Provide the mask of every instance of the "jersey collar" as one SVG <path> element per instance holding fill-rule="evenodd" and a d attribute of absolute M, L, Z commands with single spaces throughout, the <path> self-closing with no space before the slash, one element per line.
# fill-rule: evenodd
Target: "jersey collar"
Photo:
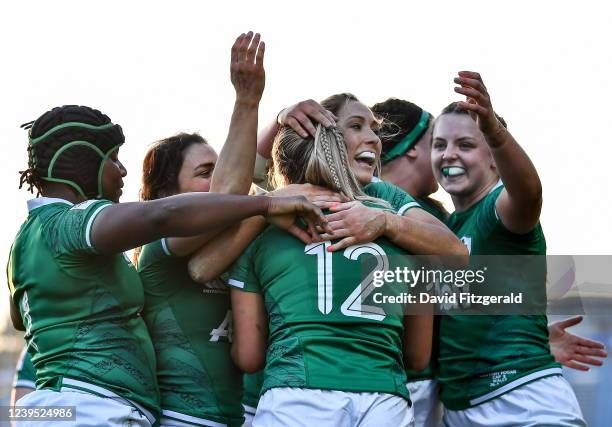
<path fill-rule="evenodd" d="M 27 203 L 28 211 L 31 211 L 35 209 L 49 204 L 56 203 L 61 203 L 68 204 L 70 207 L 74 204 L 64 199 L 59 198 L 41 197 L 28 200 Z"/>
<path fill-rule="evenodd" d="M 495 186 L 490 190 L 488 194 L 489 194 L 495 190 L 503 185 L 503 183 L 501 179 L 499 179 Z"/>

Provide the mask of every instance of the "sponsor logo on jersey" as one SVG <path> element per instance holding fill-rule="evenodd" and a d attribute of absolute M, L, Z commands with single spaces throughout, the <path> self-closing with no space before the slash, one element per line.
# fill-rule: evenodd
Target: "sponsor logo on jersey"
<path fill-rule="evenodd" d="M 70 210 L 84 210 L 86 209 L 94 203 L 98 201 L 98 200 L 93 199 L 95 200 L 88 200 L 80 203 L 73 206 Z"/>

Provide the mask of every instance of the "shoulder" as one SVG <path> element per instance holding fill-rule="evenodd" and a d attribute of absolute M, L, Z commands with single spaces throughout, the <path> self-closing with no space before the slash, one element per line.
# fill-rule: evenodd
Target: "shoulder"
<path fill-rule="evenodd" d="M 404 215 L 409 209 L 420 206 L 415 198 L 396 185 L 383 181 L 377 181 L 371 183 L 364 187 L 364 191 L 368 196 L 378 198 L 383 200 L 390 204 L 393 209 L 400 215 Z"/>
<path fill-rule="evenodd" d="M 140 271 L 152 265 L 164 260 L 174 258 L 168 247 L 166 238 L 163 238 L 149 243 L 141 247 L 138 256 L 138 270 Z"/>

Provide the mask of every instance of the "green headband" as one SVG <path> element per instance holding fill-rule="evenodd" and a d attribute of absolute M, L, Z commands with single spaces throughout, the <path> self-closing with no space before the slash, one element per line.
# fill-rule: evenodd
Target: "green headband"
<path fill-rule="evenodd" d="M 417 141 L 424 131 L 428 126 L 430 115 L 427 111 L 423 110 L 420 119 L 414 128 L 397 144 L 381 158 L 382 164 L 385 164 L 407 152 Z"/>
<path fill-rule="evenodd" d="M 85 146 L 95 151 L 102 159 L 97 173 L 98 191 L 97 198 L 101 198 L 103 193 L 102 173 L 106 161 L 111 154 L 118 149 L 121 144 L 118 144 L 112 147 L 105 153 L 98 147 L 91 143 L 86 141 L 71 141 L 63 146 L 55 153 L 50 162 L 47 172 L 48 177 L 41 177 L 44 181 L 56 182 L 66 184 L 72 187 L 83 197 L 87 199 L 86 195 L 82 188 L 74 181 L 57 178 L 52 177 L 53 167 L 61 153 L 71 147 L 80 145 Z M 116 125 L 112 123 L 98 126 L 77 122 L 67 122 L 54 127 L 49 130 L 42 135 L 33 139 L 29 138 L 29 144 L 34 145 L 42 141 L 55 132 L 68 127 L 79 127 L 91 130 L 104 130 L 109 129 Z"/>

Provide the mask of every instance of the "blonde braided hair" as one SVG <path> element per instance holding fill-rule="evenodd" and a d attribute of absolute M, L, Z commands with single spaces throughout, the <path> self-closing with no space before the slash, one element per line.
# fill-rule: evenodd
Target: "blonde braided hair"
<path fill-rule="evenodd" d="M 287 126 L 281 127 L 274 141 L 272 152 L 273 163 L 270 172 L 270 180 L 276 188 L 282 187 L 292 184 L 299 184 L 308 183 L 332 189 L 343 194 L 350 200 L 368 201 L 384 207 L 390 207 L 389 203 L 383 200 L 366 195 L 349 165 L 347 149 L 341 132 L 335 126 L 328 129 L 318 124 L 315 137 L 302 138 L 294 130 Z"/>

